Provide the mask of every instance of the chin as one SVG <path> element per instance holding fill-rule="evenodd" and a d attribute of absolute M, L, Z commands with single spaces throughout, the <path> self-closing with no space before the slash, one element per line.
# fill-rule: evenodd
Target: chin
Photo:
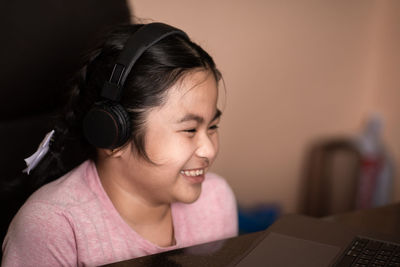
<path fill-rule="evenodd" d="M 177 201 L 185 204 L 189 204 L 193 203 L 197 200 L 198 200 L 201 194 L 201 186 L 199 189 L 195 190 L 189 190 L 192 192 L 184 192 L 187 194 L 180 196 L 177 200 Z"/>

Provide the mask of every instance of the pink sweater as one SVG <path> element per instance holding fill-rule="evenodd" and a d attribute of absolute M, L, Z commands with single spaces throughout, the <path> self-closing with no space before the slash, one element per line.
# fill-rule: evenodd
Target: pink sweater
<path fill-rule="evenodd" d="M 225 238 L 237 235 L 238 229 L 235 197 L 232 191 L 223 178 L 211 173 L 207 174 L 202 189 L 202 193 L 199 199 L 192 204 L 172 203 L 172 212 L 175 235 L 176 245 L 169 247 L 160 247 L 143 238 L 125 223 L 106 194 L 101 184 L 94 163 L 88 160 L 66 175 L 44 186 L 32 195 L 18 212 L 11 224 L 3 244 L 3 257 L 2 266 L 94 266 L 128 259 Z"/>

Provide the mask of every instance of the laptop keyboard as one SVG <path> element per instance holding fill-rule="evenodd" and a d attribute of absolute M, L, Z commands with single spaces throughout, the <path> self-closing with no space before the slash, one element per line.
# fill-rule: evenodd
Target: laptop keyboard
<path fill-rule="evenodd" d="M 400 244 L 396 244 L 387 242 L 374 240 L 362 237 L 356 237 L 351 244 L 346 250 L 343 256 L 335 266 L 338 267 L 345 267 L 350 266 L 365 267 L 369 266 L 380 267 L 400 267 Z"/>

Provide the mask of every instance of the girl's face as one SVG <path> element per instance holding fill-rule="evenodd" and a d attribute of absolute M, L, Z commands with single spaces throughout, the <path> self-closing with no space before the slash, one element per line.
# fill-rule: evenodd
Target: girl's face
<path fill-rule="evenodd" d="M 147 202 L 155 205 L 176 202 L 190 203 L 196 200 L 201 192 L 201 185 L 205 178 L 205 174 L 216 157 L 218 149 L 218 134 L 217 129 L 219 121 L 220 112 L 217 108 L 218 91 L 216 81 L 213 75 L 207 71 L 199 71 L 188 74 L 169 89 L 164 104 L 150 110 L 147 116 L 145 128 L 145 148 L 149 157 L 155 164 L 150 163 L 138 155 L 130 148 L 125 150 L 122 156 L 124 163 L 124 174 L 129 186 L 129 190 Z"/>

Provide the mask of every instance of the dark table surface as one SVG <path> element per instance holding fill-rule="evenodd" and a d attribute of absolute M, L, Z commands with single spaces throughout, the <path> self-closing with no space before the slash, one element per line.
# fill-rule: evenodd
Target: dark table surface
<path fill-rule="evenodd" d="M 332 221 L 348 226 L 360 229 L 366 231 L 371 231 L 393 236 L 400 240 L 400 202 L 376 208 L 361 210 L 340 214 L 335 215 L 324 218 L 325 220 Z"/>
<path fill-rule="evenodd" d="M 142 257 L 112 264 L 106 266 L 122 267 L 123 266 L 205 266 L 233 266 L 240 261 L 240 259 L 255 247 L 261 239 L 265 236 L 267 231 L 262 231 L 243 235 L 232 238 L 195 246 Z M 347 213 L 321 218 L 321 220 L 336 222 L 343 225 L 353 227 L 367 231 L 371 231 L 395 237 L 400 240 L 400 203 L 396 203 L 385 206 L 376 208 L 355 211 Z"/>

